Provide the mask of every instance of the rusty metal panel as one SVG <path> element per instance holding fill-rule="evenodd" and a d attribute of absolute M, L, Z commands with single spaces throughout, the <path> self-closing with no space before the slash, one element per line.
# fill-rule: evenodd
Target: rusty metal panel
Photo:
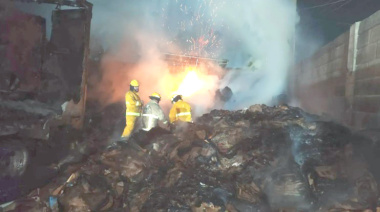
<path fill-rule="evenodd" d="M 52 20 L 53 26 L 52 31 L 50 51 L 57 56 L 58 64 L 61 69 L 61 76 L 64 83 L 68 100 L 73 99 L 75 103 L 80 101 L 81 95 L 82 76 L 84 71 L 83 64 L 85 59 L 86 33 L 86 24 L 87 18 L 85 9 L 74 9 L 72 10 L 57 10 L 53 11 Z"/>
<path fill-rule="evenodd" d="M 39 87 L 44 53 L 46 24 L 44 18 L 37 16 L 26 14 L 20 11 L 16 11 L 10 15 L 1 17 L 0 24 L 0 51 L 0 90 L 9 90 L 12 86 L 12 79 L 18 78 L 18 84 L 13 86 L 16 91 L 16 89 L 31 92 L 36 92 Z"/>

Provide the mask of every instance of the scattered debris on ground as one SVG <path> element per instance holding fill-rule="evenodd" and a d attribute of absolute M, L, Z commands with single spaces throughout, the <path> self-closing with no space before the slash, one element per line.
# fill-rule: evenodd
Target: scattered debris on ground
<path fill-rule="evenodd" d="M 171 132 L 158 128 L 153 129 L 149 132 L 140 131 L 134 134 L 127 143 L 122 143 L 91 155 L 84 161 L 70 165 L 47 185 L 33 191 L 24 199 L 16 201 L 6 207 L 14 211 L 48 211 L 55 207 L 65 211 L 359 211 L 370 210 L 375 211 L 378 204 L 378 185 L 367 156 L 363 153 L 369 148 L 357 148 L 366 145 L 370 148 L 373 144 L 369 139 L 355 134 L 343 126 L 330 122 L 319 121 L 317 117 L 304 113 L 301 109 L 286 106 L 270 107 L 263 105 L 254 105 L 247 109 L 237 111 L 215 110 L 202 116 L 194 123 L 180 123 Z"/>

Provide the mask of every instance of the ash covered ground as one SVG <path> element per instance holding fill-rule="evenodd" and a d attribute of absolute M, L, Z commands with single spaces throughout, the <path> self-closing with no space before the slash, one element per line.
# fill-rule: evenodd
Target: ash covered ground
<path fill-rule="evenodd" d="M 194 123 L 180 123 L 172 131 L 156 128 L 147 133 L 140 131 L 136 132 L 127 143 L 121 143 L 110 148 L 104 148 L 112 135 L 117 124 L 118 111 L 123 109 L 115 103 L 100 112 L 92 113 L 91 121 L 82 141 L 64 158 L 58 162 L 60 170 L 49 183 L 34 190 L 24 198 L 16 201 L 13 206 L 13 211 L 49 211 L 49 198 L 55 190 L 61 186 L 57 198 L 59 209 L 63 211 L 362 211 L 369 210 L 376 211 L 378 200 L 377 141 L 352 132 L 347 128 L 338 124 L 324 121 L 297 108 L 285 106 L 271 107 L 263 105 L 254 105 L 247 109 L 237 111 L 215 110 L 198 118 Z"/>

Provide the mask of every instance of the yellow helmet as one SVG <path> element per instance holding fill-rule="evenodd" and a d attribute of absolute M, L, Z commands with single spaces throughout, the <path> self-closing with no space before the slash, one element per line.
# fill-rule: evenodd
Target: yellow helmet
<path fill-rule="evenodd" d="M 155 97 L 161 99 L 161 95 L 159 93 L 155 92 L 149 97 Z"/>
<path fill-rule="evenodd" d="M 131 86 L 138 87 L 139 86 L 139 82 L 136 80 L 132 80 L 130 83 Z"/>

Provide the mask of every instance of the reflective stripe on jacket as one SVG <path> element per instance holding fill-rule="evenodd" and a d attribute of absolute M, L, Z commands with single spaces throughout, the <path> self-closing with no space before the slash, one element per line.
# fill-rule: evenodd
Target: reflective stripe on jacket
<path fill-rule="evenodd" d="M 170 123 L 172 123 L 176 121 L 192 122 L 191 107 L 188 103 L 181 100 L 180 100 L 176 102 L 175 102 L 172 107 L 169 115 Z"/>
<path fill-rule="evenodd" d="M 162 121 L 165 125 L 167 122 L 167 121 L 163 112 L 161 108 L 156 100 L 152 100 L 144 107 L 143 111 L 142 120 L 143 130 L 148 131 L 153 128 L 157 126 L 158 126 L 158 121 Z"/>
<path fill-rule="evenodd" d="M 140 113 L 132 112 L 126 112 L 126 115 L 129 116 L 140 116 L 141 114 Z"/>
<path fill-rule="evenodd" d="M 186 116 L 190 115 L 191 117 L 191 112 L 184 112 L 176 114 L 176 117 L 185 116 Z"/>

